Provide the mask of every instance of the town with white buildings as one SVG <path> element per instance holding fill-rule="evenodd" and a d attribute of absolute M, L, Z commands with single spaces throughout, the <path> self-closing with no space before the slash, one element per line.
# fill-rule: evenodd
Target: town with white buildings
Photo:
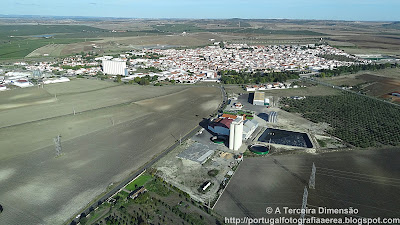
<path fill-rule="evenodd" d="M 330 60 L 325 59 L 320 55 L 340 55 L 357 61 L 363 63 L 369 62 L 346 53 L 342 50 L 326 45 L 317 46 L 313 45 L 299 46 L 301 45 L 257 46 L 249 46 L 245 44 L 230 44 L 222 48 L 218 45 L 214 46 L 208 46 L 203 48 L 179 50 L 173 49 L 162 49 L 143 50 L 144 53 L 156 53 L 162 56 L 157 60 L 146 59 L 134 60 L 131 62 L 142 62 L 147 66 L 151 66 L 163 69 L 173 68 L 198 74 L 204 71 L 210 71 L 233 70 L 237 71 L 250 70 L 258 70 L 283 71 L 288 70 L 299 71 L 317 71 L 323 69 L 332 69 L 336 67 L 353 65 L 353 62 Z"/>
<path fill-rule="evenodd" d="M 29 79 L 39 80 L 44 83 L 68 82 L 65 77 L 82 76 L 89 76 L 93 77 L 106 75 L 108 79 L 114 79 L 120 74 L 122 82 L 128 82 L 136 78 L 155 77 L 156 82 L 176 81 L 175 83 L 219 82 L 219 71 L 228 71 L 245 72 L 261 71 L 266 73 L 288 71 L 303 73 L 317 72 L 322 69 L 332 69 L 342 66 L 348 66 L 358 63 L 364 64 L 372 62 L 346 53 L 341 50 L 328 45 L 286 45 L 264 46 L 249 46 L 245 44 L 226 44 L 222 48 L 219 43 L 214 43 L 214 45 L 192 49 L 149 49 L 133 50 L 125 53 L 112 56 L 94 56 L 89 53 L 85 55 L 76 55 L 53 61 L 47 61 L 31 63 L 23 62 L 13 63 L 18 69 L 8 71 L 1 68 L 0 73 L 1 90 L 6 90 L 7 86 L 28 87 L 33 85 Z M 280 83 L 247 86 L 248 91 L 276 88 L 283 88 L 287 86 Z M 347 61 L 329 60 L 323 57 L 325 55 L 333 55 L 345 57 L 352 60 Z"/>

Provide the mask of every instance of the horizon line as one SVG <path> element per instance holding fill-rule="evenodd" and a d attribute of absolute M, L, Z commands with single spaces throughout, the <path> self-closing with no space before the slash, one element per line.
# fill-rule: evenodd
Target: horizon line
<path fill-rule="evenodd" d="M 49 15 L 39 15 L 19 14 L 0 14 L 0 18 L 15 17 L 15 18 L 22 17 L 40 17 L 44 18 L 48 17 L 55 18 L 68 18 L 72 19 L 74 18 L 107 19 L 131 19 L 154 20 L 231 20 L 235 19 L 242 20 L 288 20 L 311 21 L 326 21 L 349 22 L 400 22 L 400 20 L 348 20 L 342 19 L 344 20 L 336 19 L 309 19 L 281 18 L 242 18 L 238 17 L 224 18 L 196 18 L 180 17 L 182 18 L 176 17 L 177 18 L 171 17 L 160 18 L 154 17 L 124 17 L 102 16 L 71 16 Z"/>

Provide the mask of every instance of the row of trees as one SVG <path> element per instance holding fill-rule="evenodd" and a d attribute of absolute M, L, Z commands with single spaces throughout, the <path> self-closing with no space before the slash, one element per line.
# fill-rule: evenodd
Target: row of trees
<path fill-rule="evenodd" d="M 358 60 L 354 58 L 349 58 L 348 56 L 344 55 L 327 54 L 324 54 L 320 55 L 317 56 L 324 58 L 328 60 L 332 60 L 348 62 L 357 62 Z"/>
<path fill-rule="evenodd" d="M 396 146 L 400 145 L 400 107 L 389 104 L 373 99 L 347 92 L 337 96 L 311 96 L 301 100 L 296 100 L 289 98 L 285 98 L 281 99 L 282 109 L 291 112 L 300 113 L 306 118 L 316 123 L 323 122 L 330 124 L 331 128 L 328 132 L 333 135 L 352 145 L 359 147 L 367 147 L 383 145 L 391 145 Z"/>
<path fill-rule="evenodd" d="M 264 73 L 259 71 L 257 72 L 238 72 L 234 70 L 227 70 L 223 71 L 218 72 L 221 76 L 221 82 L 225 84 L 247 84 L 256 83 L 256 84 L 272 82 L 284 82 L 289 79 L 298 79 L 299 77 L 299 73 L 297 72 L 286 71 L 284 72 L 278 72 Z"/>
<path fill-rule="evenodd" d="M 159 76 L 151 76 L 147 75 L 143 77 L 136 77 L 128 82 L 130 84 L 136 84 L 134 83 L 141 85 L 148 85 L 152 82 L 153 82 L 157 81 L 158 77 Z M 115 82 L 122 82 L 122 76 L 118 75 L 115 79 Z"/>
<path fill-rule="evenodd" d="M 61 68 L 66 69 L 78 70 L 82 68 L 83 68 L 87 69 L 93 67 L 97 67 L 97 65 L 84 66 L 84 65 L 71 66 L 67 65 L 62 65 Z"/>
<path fill-rule="evenodd" d="M 358 65 L 346 66 L 339 67 L 333 70 L 329 70 L 327 69 L 321 70 L 319 74 L 316 76 L 321 77 L 327 77 L 338 76 L 346 73 L 350 73 L 352 74 L 365 70 L 377 70 L 389 68 L 400 68 L 400 64 L 394 63 L 396 64 L 386 63 L 384 64 L 362 64 Z"/>

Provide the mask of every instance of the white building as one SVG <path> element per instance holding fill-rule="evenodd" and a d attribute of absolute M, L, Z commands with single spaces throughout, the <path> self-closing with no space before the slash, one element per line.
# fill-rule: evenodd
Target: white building
<path fill-rule="evenodd" d="M 392 96 L 400 97 L 400 92 L 394 92 L 393 91 Z"/>
<path fill-rule="evenodd" d="M 69 78 L 65 77 L 60 77 L 62 78 L 54 79 L 49 79 L 42 82 L 45 84 L 60 83 L 65 82 L 69 82 L 70 80 Z"/>
<path fill-rule="evenodd" d="M 264 105 L 266 106 L 270 106 L 270 99 L 269 98 L 265 98 L 264 101 Z"/>
<path fill-rule="evenodd" d="M 112 60 L 103 60 L 102 63 L 103 71 L 105 74 L 116 75 L 121 75 L 125 76 L 128 75 L 126 61 L 119 59 L 114 59 Z"/>
<path fill-rule="evenodd" d="M 253 105 L 264 105 L 265 101 L 265 96 L 264 92 L 255 92 L 254 95 L 253 101 Z"/>
<path fill-rule="evenodd" d="M 22 80 L 23 79 L 19 80 L 10 82 L 14 85 L 22 88 L 27 87 L 33 86 L 33 84 L 26 80 Z"/>
<path fill-rule="evenodd" d="M 95 58 L 95 61 L 97 61 L 110 60 L 114 57 L 112 56 L 101 56 L 103 57 L 99 57 Z"/>
<path fill-rule="evenodd" d="M 243 134 L 243 118 L 239 116 L 231 123 L 230 127 L 229 142 L 229 149 L 235 150 L 239 150 L 242 144 Z"/>
<path fill-rule="evenodd" d="M 243 133 L 243 139 L 246 140 L 252 135 L 259 125 L 255 120 L 246 120 L 245 122 L 244 120 Z"/>

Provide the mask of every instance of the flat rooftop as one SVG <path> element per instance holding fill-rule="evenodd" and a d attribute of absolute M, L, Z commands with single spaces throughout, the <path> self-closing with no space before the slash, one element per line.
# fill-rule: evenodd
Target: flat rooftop
<path fill-rule="evenodd" d="M 196 142 L 195 142 L 179 154 L 177 156 L 178 158 L 190 160 L 201 164 L 205 163 L 209 157 L 213 155 L 214 151 L 209 146 Z"/>
<path fill-rule="evenodd" d="M 264 101 L 265 97 L 265 93 L 263 92 L 255 92 L 254 95 L 254 100 Z"/>

